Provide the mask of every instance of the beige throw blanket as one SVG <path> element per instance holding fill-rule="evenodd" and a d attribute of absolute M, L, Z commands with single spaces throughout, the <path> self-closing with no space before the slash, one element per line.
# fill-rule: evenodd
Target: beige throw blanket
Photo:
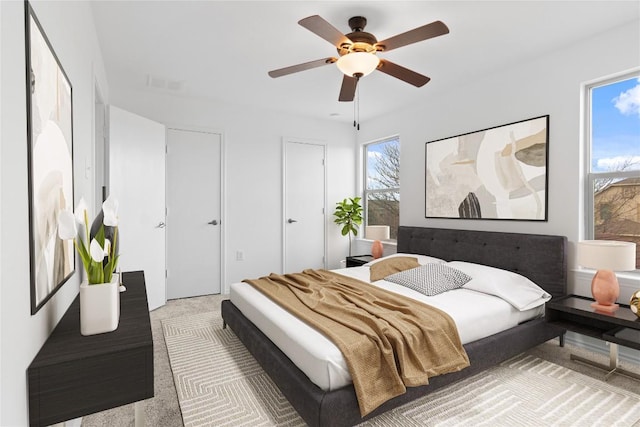
<path fill-rule="evenodd" d="M 428 384 L 428 377 L 461 370 L 470 364 L 462 345 L 454 322 L 446 313 L 436 308 L 397 294 L 386 291 L 364 282 L 326 270 L 306 270 L 301 273 L 282 275 L 273 274 L 254 280 L 245 280 L 284 308 L 327 336 L 343 353 L 352 378 L 359 404 L 361 415 L 365 416 L 387 400 L 406 392 L 406 387 Z"/>

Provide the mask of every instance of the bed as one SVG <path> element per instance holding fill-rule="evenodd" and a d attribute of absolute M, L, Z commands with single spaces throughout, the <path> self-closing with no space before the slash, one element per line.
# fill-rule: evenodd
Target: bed
<path fill-rule="evenodd" d="M 463 343 L 471 365 L 460 371 L 432 377 L 429 385 L 407 388 L 407 392 L 386 402 L 364 418 L 361 418 L 353 385 L 347 384 L 337 387 L 319 387 L 253 323 L 237 305 L 243 306 L 238 298 L 236 304 L 229 300 L 222 302 L 222 316 L 224 321 L 234 332 L 265 370 L 305 421 L 312 426 L 339 426 L 354 425 L 388 410 L 425 395 L 443 386 L 475 374 L 539 344 L 564 334 L 563 329 L 547 324 L 541 316 L 535 316 L 530 320 L 519 322 L 514 326 L 483 338 Z M 555 298 L 566 294 L 567 266 L 566 237 L 556 236 L 428 228 L 400 226 L 398 234 L 398 253 L 426 255 L 448 261 L 462 261 L 490 266 L 517 273 L 530 279 Z"/>

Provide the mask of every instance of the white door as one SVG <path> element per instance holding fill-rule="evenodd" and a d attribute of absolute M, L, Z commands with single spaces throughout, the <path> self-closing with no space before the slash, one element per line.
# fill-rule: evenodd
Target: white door
<path fill-rule="evenodd" d="M 325 145 L 288 140 L 284 144 L 284 243 L 283 269 L 285 273 L 302 271 L 307 268 L 325 268 L 325 262 Z"/>
<path fill-rule="evenodd" d="M 165 127 L 161 124 L 112 106 L 109 107 L 109 143 L 110 159 L 109 164 L 110 192 L 119 202 L 119 265 L 122 271 L 144 270 L 150 311 L 166 304 L 165 262 Z"/>
<path fill-rule="evenodd" d="M 222 175 L 221 160 L 222 143 L 220 134 L 178 129 L 167 129 L 167 295 L 168 299 L 180 298 L 221 293 L 221 179 Z"/>

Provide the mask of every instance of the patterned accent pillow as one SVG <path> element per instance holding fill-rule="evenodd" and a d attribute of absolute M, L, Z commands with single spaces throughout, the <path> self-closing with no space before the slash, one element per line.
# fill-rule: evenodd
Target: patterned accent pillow
<path fill-rule="evenodd" d="M 396 283 L 419 292 L 428 296 L 436 295 L 451 290 L 459 288 L 471 280 L 471 277 L 461 271 L 442 264 L 428 264 L 419 267 L 393 274 L 384 278 L 387 281 Z"/>

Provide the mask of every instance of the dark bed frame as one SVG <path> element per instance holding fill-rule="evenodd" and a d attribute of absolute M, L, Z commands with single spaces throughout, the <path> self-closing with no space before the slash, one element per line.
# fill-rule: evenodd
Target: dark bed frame
<path fill-rule="evenodd" d="M 550 339 L 563 336 L 565 330 L 548 324 L 542 318 L 529 321 L 497 334 L 463 345 L 470 359 L 470 366 L 461 371 L 430 378 L 430 385 L 408 388 L 406 393 L 386 402 L 365 418 L 361 418 L 353 386 L 349 385 L 333 391 L 324 391 L 311 382 L 303 372 L 228 300 L 222 302 L 222 317 L 273 380 L 302 418 L 311 426 L 351 426 L 425 395 L 453 382 L 469 377 Z M 456 260 L 488 265 L 518 273 L 530 279 L 543 288 L 555 298 L 566 294 L 567 272 L 567 237 L 558 236 L 428 228 L 399 226 L 397 252 L 429 255 L 450 261 Z"/>

